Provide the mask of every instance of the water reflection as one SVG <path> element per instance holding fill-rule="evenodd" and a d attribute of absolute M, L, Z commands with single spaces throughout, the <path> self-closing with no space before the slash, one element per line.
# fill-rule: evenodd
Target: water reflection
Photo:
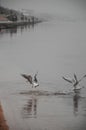
<path fill-rule="evenodd" d="M 37 98 L 35 96 L 31 96 L 33 97 L 29 97 L 31 98 L 27 100 L 29 101 L 24 105 L 23 109 L 23 113 L 21 114 L 23 114 L 23 118 L 36 118 L 37 116 Z"/>
<path fill-rule="evenodd" d="M 17 28 L 16 27 L 9 30 L 9 32 L 11 37 L 14 36 L 12 35 L 17 33 Z"/>
<path fill-rule="evenodd" d="M 23 31 L 29 29 L 33 29 L 34 28 L 34 24 L 30 24 L 26 25 L 17 27 L 15 27 L 7 29 L 0 29 L 0 37 L 3 35 L 8 33 L 8 35 L 9 33 L 11 37 L 19 31 L 22 33 Z"/>
<path fill-rule="evenodd" d="M 74 115 L 77 116 L 78 114 L 78 108 L 80 95 L 80 92 L 75 92 L 75 95 L 73 97 L 73 101 L 74 111 Z"/>

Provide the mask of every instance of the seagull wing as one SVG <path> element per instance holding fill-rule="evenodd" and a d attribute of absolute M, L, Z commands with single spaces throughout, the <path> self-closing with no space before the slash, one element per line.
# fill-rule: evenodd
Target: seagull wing
<path fill-rule="evenodd" d="M 62 77 L 63 79 L 70 83 L 72 83 L 72 81 L 64 77 Z"/>
<path fill-rule="evenodd" d="M 33 83 L 32 79 L 33 80 L 31 75 L 28 75 L 28 80 L 31 85 Z"/>
<path fill-rule="evenodd" d="M 77 83 L 78 81 L 76 74 L 74 74 L 74 78 Z"/>
<path fill-rule="evenodd" d="M 77 82 L 79 82 L 84 78 L 86 77 L 86 75 L 85 75 Z"/>
<path fill-rule="evenodd" d="M 37 84 L 38 81 L 36 76 L 38 75 L 36 74 L 35 73 L 34 80 Z"/>
<path fill-rule="evenodd" d="M 26 74 L 22 74 L 20 75 L 26 79 L 28 79 L 28 76 Z"/>
<path fill-rule="evenodd" d="M 28 80 L 31 85 L 32 83 L 32 76 L 31 75 L 21 74 L 21 76 Z"/>

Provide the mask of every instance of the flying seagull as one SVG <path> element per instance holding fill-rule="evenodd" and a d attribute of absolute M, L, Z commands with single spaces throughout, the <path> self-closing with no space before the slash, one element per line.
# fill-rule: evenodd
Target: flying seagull
<path fill-rule="evenodd" d="M 27 80 L 32 86 L 33 87 L 37 88 L 35 87 L 39 86 L 39 84 L 37 78 L 37 72 L 34 76 L 34 78 L 30 75 L 25 74 L 21 74 L 21 76 L 25 78 L 26 80 L 27 78 Z"/>
<path fill-rule="evenodd" d="M 76 86 L 81 82 L 79 81 L 83 81 L 81 80 L 86 77 L 86 75 L 85 75 L 80 79 L 78 81 L 76 74 L 74 74 L 74 78 L 73 79 L 69 79 L 64 77 L 61 77 L 68 82 L 72 84 L 73 84 L 75 90 L 76 88 L 77 90 Z"/>

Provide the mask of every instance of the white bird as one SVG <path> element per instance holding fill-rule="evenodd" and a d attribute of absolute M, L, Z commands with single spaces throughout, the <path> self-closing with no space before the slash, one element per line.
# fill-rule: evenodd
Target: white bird
<path fill-rule="evenodd" d="M 80 82 L 84 77 L 85 79 L 86 75 L 84 75 L 79 81 L 77 78 L 76 74 L 74 74 L 74 78 L 70 80 L 70 79 L 63 77 L 62 78 L 68 82 L 72 84 L 73 84 L 74 89 L 79 89 L 78 87 L 76 88 L 77 84 L 78 86 Z"/>
<path fill-rule="evenodd" d="M 37 72 L 34 76 L 34 80 L 33 77 L 31 75 L 21 74 L 21 76 L 25 78 L 26 80 L 27 78 L 27 80 L 32 86 L 33 87 L 37 88 L 35 87 L 39 86 L 39 84 L 37 78 Z"/>

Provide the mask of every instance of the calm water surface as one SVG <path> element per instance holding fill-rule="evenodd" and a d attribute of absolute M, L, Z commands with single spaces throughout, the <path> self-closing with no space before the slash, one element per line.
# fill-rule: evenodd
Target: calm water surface
<path fill-rule="evenodd" d="M 86 72 L 86 56 L 85 58 L 86 50 L 86 36 L 85 38 L 86 30 L 86 23 L 84 17 L 85 8 L 79 10 L 80 5 L 78 5 L 76 9 L 76 4 L 71 3 L 71 8 L 74 7 L 73 12 L 70 17 L 66 17 L 65 14 L 69 16 L 70 12 L 67 14 L 68 10 L 64 5 L 65 12 L 59 8 L 59 13 L 60 17 L 56 17 L 55 9 L 47 14 L 48 21 L 43 23 L 37 24 L 34 26 L 21 27 L 12 29 L 4 30 L 0 30 L 0 98 L 3 108 L 6 119 L 10 130 L 68 130 L 86 130 L 86 123 L 85 125 L 86 117 L 86 78 L 79 84 L 84 87 L 79 95 L 75 94 L 66 95 L 50 96 L 37 96 L 33 94 L 32 95 L 24 94 L 19 94 L 22 92 L 26 92 L 32 89 L 30 85 L 22 78 L 20 74 L 23 73 L 34 75 L 38 70 L 38 78 L 40 86 L 35 90 L 39 91 L 44 90 L 42 91 L 46 91 L 72 92 L 72 86 L 63 80 L 62 76 L 72 77 L 75 72 L 80 79 Z M 36 9 L 37 5 L 34 6 L 31 1 L 30 5 L 33 5 L 32 7 Z M 42 10 L 42 13 L 46 13 L 48 8 L 45 8 L 45 12 Z M 40 3 L 40 7 L 38 11 L 40 13 L 41 5 Z M 3 4 L 7 3 L 4 0 Z M 47 0 L 47 7 L 49 1 Z M 78 11 L 80 12 L 74 14 L 74 13 Z M 62 13 L 64 12 L 64 17 L 63 17 Z M 63 5 L 60 3 L 59 1 L 59 5 Z M 54 3 L 53 7 L 56 4 Z M 52 0 L 51 1 L 52 6 Z M 21 5 L 22 8 L 22 4 Z"/>

